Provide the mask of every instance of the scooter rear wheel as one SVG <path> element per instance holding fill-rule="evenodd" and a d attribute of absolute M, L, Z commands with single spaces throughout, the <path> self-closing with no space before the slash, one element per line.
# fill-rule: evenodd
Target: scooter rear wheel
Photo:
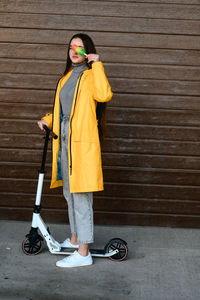
<path fill-rule="evenodd" d="M 27 237 L 23 240 L 22 244 L 22 248 L 23 252 L 27 255 L 36 255 L 41 252 L 43 244 L 43 239 L 38 234 L 38 238 L 35 240 L 31 240 L 31 239 Z"/>
<path fill-rule="evenodd" d="M 123 240 L 119 238 L 114 238 L 109 241 L 105 247 L 105 252 L 108 253 L 112 251 L 117 249 L 119 252 L 114 255 L 108 258 L 114 261 L 121 261 L 125 260 L 128 254 L 128 248 L 127 243 Z"/>

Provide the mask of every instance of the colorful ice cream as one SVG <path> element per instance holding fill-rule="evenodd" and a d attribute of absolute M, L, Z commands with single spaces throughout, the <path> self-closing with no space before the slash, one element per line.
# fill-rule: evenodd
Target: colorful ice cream
<path fill-rule="evenodd" d="M 72 44 L 72 49 L 77 53 L 82 56 L 86 55 L 86 53 L 84 49 L 80 47 L 75 44 L 73 46 Z"/>

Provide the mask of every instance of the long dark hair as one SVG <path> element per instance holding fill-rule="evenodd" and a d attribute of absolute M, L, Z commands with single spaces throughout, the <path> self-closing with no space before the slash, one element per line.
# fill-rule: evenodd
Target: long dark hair
<path fill-rule="evenodd" d="M 86 34 L 80 33 L 73 35 L 69 42 L 68 47 L 67 56 L 66 67 L 63 75 L 65 75 L 71 70 L 72 66 L 72 62 L 70 58 L 69 53 L 71 41 L 75 38 L 79 38 L 82 40 L 86 53 L 88 54 L 93 53 L 91 54 L 96 54 L 96 49 L 92 39 Z M 100 141 L 103 142 L 104 134 L 105 136 L 106 120 L 106 103 L 97 102 L 96 110 L 96 114 L 98 122 L 98 129 Z M 92 63 L 87 63 L 89 69 L 91 69 L 92 65 Z"/>

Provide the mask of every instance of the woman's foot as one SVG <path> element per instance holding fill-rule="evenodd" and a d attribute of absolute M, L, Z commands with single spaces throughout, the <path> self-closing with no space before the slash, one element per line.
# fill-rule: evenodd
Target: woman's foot
<path fill-rule="evenodd" d="M 78 267 L 92 265 L 93 263 L 92 257 L 90 252 L 87 256 L 82 256 L 82 255 L 77 252 L 79 251 L 75 251 L 73 254 L 61 260 L 56 263 L 56 266 L 64 268 Z"/>

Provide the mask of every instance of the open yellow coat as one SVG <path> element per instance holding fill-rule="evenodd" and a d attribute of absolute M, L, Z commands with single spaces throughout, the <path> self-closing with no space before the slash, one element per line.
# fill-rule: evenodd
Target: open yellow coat
<path fill-rule="evenodd" d="M 96 116 L 96 101 L 103 102 L 111 100 L 113 94 L 105 74 L 102 62 L 96 62 L 92 64 L 92 69 L 84 70 L 82 77 L 78 80 L 75 92 L 71 111 L 69 131 L 68 150 L 69 167 L 67 171 L 69 172 L 69 178 L 70 192 L 74 193 L 98 191 L 103 190 L 103 179 L 101 157 L 101 152 L 98 131 L 98 126 Z M 52 171 L 51 188 L 55 188 L 63 185 L 62 179 L 60 176 L 60 120 L 60 103 L 59 94 L 63 86 L 71 75 L 72 71 L 63 76 L 60 80 L 57 87 L 53 112 L 53 114 L 47 114 L 43 119 L 47 121 L 48 125 L 58 137 L 58 139 L 53 139 L 53 144 L 52 149 L 53 153 L 52 162 Z"/>

